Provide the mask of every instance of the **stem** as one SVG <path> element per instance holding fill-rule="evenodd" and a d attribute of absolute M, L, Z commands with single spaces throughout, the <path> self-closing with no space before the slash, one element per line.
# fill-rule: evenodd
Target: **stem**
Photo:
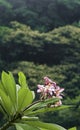
<path fill-rule="evenodd" d="M 0 105 L 3 110 L 3 111 L 7 116 L 8 118 L 8 115 L 5 109 L 0 102 Z"/>
<path fill-rule="evenodd" d="M 36 101 L 31 104 L 24 109 L 23 112 L 25 111 L 34 105 L 42 101 L 43 100 L 39 100 L 37 101 Z"/>
<path fill-rule="evenodd" d="M 5 130 L 10 127 L 8 126 L 11 126 L 11 122 L 10 121 L 6 123 L 0 128 L 0 130 Z"/>
<path fill-rule="evenodd" d="M 12 126 L 12 122 L 13 124 L 17 119 L 21 118 L 21 114 L 20 113 L 16 116 L 15 114 L 13 118 L 13 119 L 5 123 L 0 129 L 1 130 L 5 130 L 11 126 Z"/>

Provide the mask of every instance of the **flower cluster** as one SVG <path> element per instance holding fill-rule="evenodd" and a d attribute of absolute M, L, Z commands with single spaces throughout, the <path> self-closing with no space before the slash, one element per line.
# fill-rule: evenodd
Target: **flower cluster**
<path fill-rule="evenodd" d="M 42 85 L 38 84 L 38 88 L 37 93 L 40 93 L 41 95 L 41 99 L 54 98 L 59 98 L 59 100 L 60 101 L 56 102 L 55 106 L 59 106 L 63 103 L 61 101 L 63 93 L 62 95 L 62 93 L 64 90 L 64 88 L 59 88 L 61 87 L 57 86 L 56 82 L 54 82 L 50 79 L 48 77 L 44 77 L 44 85 Z"/>

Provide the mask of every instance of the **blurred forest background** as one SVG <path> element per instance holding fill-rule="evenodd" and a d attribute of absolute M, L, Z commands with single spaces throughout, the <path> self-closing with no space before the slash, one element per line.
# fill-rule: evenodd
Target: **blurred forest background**
<path fill-rule="evenodd" d="M 80 20 L 80 0 L 0 0 L 0 72 L 1 74 L 2 70 L 11 71 L 14 75 L 17 82 L 17 73 L 22 70 L 25 74 L 30 88 L 36 92 L 37 86 L 37 84 L 42 84 L 43 82 L 43 76 L 47 76 L 56 82 L 60 87 L 64 87 L 65 89 L 64 95 L 63 104 L 78 104 L 80 100 Z M 40 118 L 46 122 L 50 122 L 57 123 L 67 128 L 74 126 L 77 126 L 78 130 L 80 130 L 80 107 L 76 107 L 74 110 L 69 109 L 65 111 L 64 110 L 62 111 L 53 113 L 53 112 L 45 114 L 40 116 Z M 0 125 L 2 122 L 2 115 L 0 115 Z M 36 100 L 40 97 L 36 96 Z"/>

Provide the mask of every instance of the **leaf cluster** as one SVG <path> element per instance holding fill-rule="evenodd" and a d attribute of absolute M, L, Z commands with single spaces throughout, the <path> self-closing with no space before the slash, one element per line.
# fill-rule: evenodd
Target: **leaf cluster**
<path fill-rule="evenodd" d="M 0 87 L 0 110 L 4 115 L 7 121 L 0 129 L 1 130 L 5 130 L 12 126 L 15 126 L 16 130 L 28 130 L 32 129 L 37 130 L 50 130 L 48 129 L 55 130 L 64 130 L 66 129 L 58 125 L 54 124 L 50 124 L 39 121 L 38 115 L 41 113 L 49 112 L 50 111 L 54 111 L 67 108 L 71 107 L 69 106 L 63 106 L 55 108 L 54 107 L 52 108 L 47 106 L 48 103 L 54 103 L 60 99 L 56 98 L 52 98 L 44 100 L 40 100 L 40 101 L 33 102 L 34 98 L 34 92 L 30 90 L 26 82 L 26 78 L 24 74 L 21 72 L 18 73 L 18 84 L 16 84 L 13 76 L 11 72 L 6 73 L 6 72 L 3 71 L 1 76 Z"/>

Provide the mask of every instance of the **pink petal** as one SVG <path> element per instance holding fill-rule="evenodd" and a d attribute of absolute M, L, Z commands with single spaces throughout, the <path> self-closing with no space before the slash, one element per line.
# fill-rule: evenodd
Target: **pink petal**
<path fill-rule="evenodd" d="M 64 88 L 61 88 L 59 91 L 60 93 L 64 91 Z"/>
<path fill-rule="evenodd" d="M 39 89 L 38 88 L 37 93 L 40 93 L 42 91 Z"/>
<path fill-rule="evenodd" d="M 40 85 L 40 84 L 36 86 L 40 89 L 44 89 L 44 85 Z"/>
<path fill-rule="evenodd" d="M 50 84 L 54 83 L 52 80 L 47 77 L 44 77 L 44 84 L 46 85 L 50 83 L 52 83 Z"/>

